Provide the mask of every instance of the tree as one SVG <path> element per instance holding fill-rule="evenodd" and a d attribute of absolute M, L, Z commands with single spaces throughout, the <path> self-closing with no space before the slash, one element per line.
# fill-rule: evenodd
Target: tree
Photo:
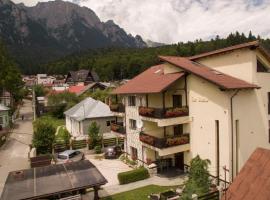
<path fill-rule="evenodd" d="M 8 53 L 3 43 L 0 40 L 0 93 L 4 92 L 2 91 L 7 91 L 11 94 L 15 101 L 16 102 L 20 101 L 22 99 L 22 95 L 21 91 L 23 87 L 23 83 L 20 72 L 19 71 L 15 63 L 11 58 Z"/>
<path fill-rule="evenodd" d="M 65 111 L 72 107 L 80 101 L 80 98 L 78 97 L 73 93 L 68 92 L 64 92 L 62 93 L 56 94 L 52 94 L 48 96 L 48 106 L 52 107 L 51 108 L 51 112 L 50 113 L 55 117 L 59 118 L 63 118 L 64 116 L 64 111 Z"/>
<path fill-rule="evenodd" d="M 93 99 L 98 100 L 104 102 L 105 102 L 106 98 L 108 98 L 109 97 L 112 90 L 111 88 L 105 88 L 107 89 L 103 90 L 98 89 L 93 92 L 88 92 L 81 97 L 85 98 L 88 97 L 92 97 Z"/>
<path fill-rule="evenodd" d="M 88 129 L 89 141 L 91 145 L 92 148 L 96 147 L 98 143 L 101 139 L 100 132 L 100 128 L 99 124 L 98 126 L 96 122 L 92 122 L 89 127 Z"/>
<path fill-rule="evenodd" d="M 209 173 L 208 169 L 210 164 L 210 160 L 206 159 L 205 160 L 201 159 L 199 155 L 196 156 L 196 157 L 191 160 L 190 170 L 189 175 L 188 181 L 185 184 L 185 188 L 182 195 L 182 200 L 187 200 L 191 199 L 192 194 L 202 195 L 207 193 L 209 192 L 211 181 L 210 183 Z"/>
<path fill-rule="evenodd" d="M 37 97 L 41 97 L 46 95 L 47 93 L 47 91 L 45 89 L 43 85 L 35 85 L 33 89 L 34 89 L 35 93 L 36 98 Z"/>
<path fill-rule="evenodd" d="M 43 154 L 52 153 L 52 146 L 55 139 L 55 135 L 56 129 L 54 123 L 51 119 L 47 118 L 40 118 L 33 122 L 34 132 L 32 142 L 33 146 L 36 148 L 37 152 L 37 154 Z"/>

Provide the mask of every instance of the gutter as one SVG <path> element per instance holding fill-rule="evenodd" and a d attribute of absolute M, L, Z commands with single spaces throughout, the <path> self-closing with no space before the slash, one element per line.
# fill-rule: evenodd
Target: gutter
<path fill-rule="evenodd" d="M 233 125 L 234 121 L 233 108 L 233 98 L 238 94 L 239 90 L 239 88 L 230 98 L 230 106 L 231 114 L 230 112 L 231 116 L 231 151 L 232 149 L 231 153 L 232 161 L 231 159 L 232 167 L 232 182 L 234 178 L 234 127 Z"/>

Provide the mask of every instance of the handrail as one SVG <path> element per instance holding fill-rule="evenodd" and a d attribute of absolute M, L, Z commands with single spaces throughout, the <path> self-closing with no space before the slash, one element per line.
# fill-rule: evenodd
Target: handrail
<path fill-rule="evenodd" d="M 176 136 L 163 138 L 158 138 L 154 136 L 149 135 L 144 133 L 140 133 L 140 141 L 147 144 L 161 149 L 164 148 L 172 147 L 174 146 L 188 144 L 189 142 L 189 134 L 184 134 L 180 136 Z"/>
<path fill-rule="evenodd" d="M 186 116 L 189 114 L 189 110 L 187 106 L 181 107 L 174 107 L 160 108 L 148 107 L 140 106 L 139 109 L 139 114 L 142 116 L 157 118 L 169 118 L 182 116 Z"/>

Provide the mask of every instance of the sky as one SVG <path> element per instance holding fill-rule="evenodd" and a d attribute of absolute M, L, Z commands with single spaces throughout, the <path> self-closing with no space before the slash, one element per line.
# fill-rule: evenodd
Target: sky
<path fill-rule="evenodd" d="M 96 13 L 103 22 L 112 19 L 117 24 L 133 35 L 139 34 L 145 39 L 149 39 L 153 41 L 167 43 L 175 43 L 181 41 L 193 41 L 196 39 L 209 39 L 218 35 L 222 37 L 226 36 L 231 32 L 239 31 L 247 34 L 250 30 L 255 34 L 264 37 L 270 37 L 270 0 L 69 0 L 82 6 L 86 6 L 96 12 Z M 34 6 L 38 1 L 36 0 L 12 0 L 16 3 L 22 2 L 28 6 Z"/>

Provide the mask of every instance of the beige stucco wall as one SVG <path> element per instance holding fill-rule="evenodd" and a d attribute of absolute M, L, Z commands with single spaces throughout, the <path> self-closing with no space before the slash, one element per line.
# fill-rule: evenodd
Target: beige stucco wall
<path fill-rule="evenodd" d="M 238 50 L 223 54 L 202 58 L 195 61 L 198 62 L 209 67 L 214 68 L 217 70 L 227 74 L 249 82 L 253 83 L 255 78 L 254 75 L 255 70 L 254 72 L 253 60 L 255 55 L 254 51 L 252 51 L 248 49 L 240 49 L 242 50 Z"/>
<path fill-rule="evenodd" d="M 216 161 L 217 157 L 216 150 L 216 133 L 215 120 L 219 120 L 220 149 L 220 167 L 225 166 L 229 167 L 230 162 L 230 148 L 228 148 L 230 144 L 229 140 L 230 136 L 229 113 L 229 101 L 228 94 L 219 90 L 216 86 L 204 80 L 193 75 L 188 76 L 189 106 L 189 112 L 192 119 L 190 126 L 190 145 L 189 160 L 197 155 L 204 159 L 208 159 L 211 161 L 210 172 L 214 175 L 216 175 L 217 171 Z M 188 162 L 188 157 L 186 161 Z"/>

